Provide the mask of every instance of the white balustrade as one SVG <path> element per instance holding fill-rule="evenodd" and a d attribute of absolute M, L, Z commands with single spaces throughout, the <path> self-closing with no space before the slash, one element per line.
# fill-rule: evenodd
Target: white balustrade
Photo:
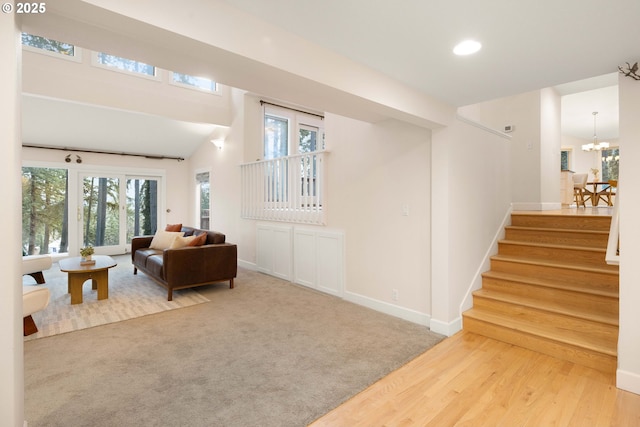
<path fill-rule="evenodd" d="M 297 223 L 318 224 L 325 225 L 325 212 L 323 208 L 324 194 L 325 157 L 326 151 L 315 152 L 298 154 L 279 158 L 254 162 L 241 165 L 242 200 L 241 207 L 241 214 L 243 218 Z"/>

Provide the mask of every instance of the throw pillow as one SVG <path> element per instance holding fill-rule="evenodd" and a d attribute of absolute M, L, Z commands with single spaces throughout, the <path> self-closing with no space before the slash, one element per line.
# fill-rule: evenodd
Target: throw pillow
<path fill-rule="evenodd" d="M 158 230 L 154 236 L 150 245 L 150 248 L 155 249 L 161 250 L 168 249 L 172 244 L 174 239 L 178 236 L 182 237 L 184 233 L 182 232 L 170 232 Z"/>
<path fill-rule="evenodd" d="M 169 249 L 177 249 L 182 248 L 186 246 L 192 241 L 197 238 L 195 237 L 197 236 L 176 236 L 170 246 Z"/>
<path fill-rule="evenodd" d="M 165 231 L 174 232 L 180 232 L 182 228 L 182 224 L 167 224 L 165 228 Z"/>
<path fill-rule="evenodd" d="M 205 232 L 203 233 L 198 235 L 194 237 L 194 239 L 190 242 L 189 242 L 188 246 L 201 246 L 205 244 L 207 239 L 207 233 Z"/>

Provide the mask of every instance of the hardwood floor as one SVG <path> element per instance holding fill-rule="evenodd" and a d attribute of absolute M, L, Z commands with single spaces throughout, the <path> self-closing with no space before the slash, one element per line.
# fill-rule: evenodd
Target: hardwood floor
<path fill-rule="evenodd" d="M 447 339 L 314 422 L 310 427 L 365 426 L 509 426 L 640 426 L 640 396 L 616 388 L 614 375 L 464 331 Z"/>

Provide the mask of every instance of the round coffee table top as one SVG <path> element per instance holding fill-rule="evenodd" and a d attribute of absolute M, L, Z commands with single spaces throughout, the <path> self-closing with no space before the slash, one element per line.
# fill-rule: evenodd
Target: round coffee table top
<path fill-rule="evenodd" d="M 114 259 L 109 256 L 103 255 L 93 255 L 92 258 L 95 262 L 94 264 L 82 265 L 83 257 L 70 257 L 59 260 L 59 266 L 61 271 L 66 272 L 79 272 L 100 270 L 115 267 L 117 264 Z"/>

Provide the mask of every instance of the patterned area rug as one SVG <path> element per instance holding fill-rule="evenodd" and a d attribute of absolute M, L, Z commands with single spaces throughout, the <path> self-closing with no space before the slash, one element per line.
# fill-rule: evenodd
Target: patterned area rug
<path fill-rule="evenodd" d="M 174 291 L 172 301 L 167 301 L 167 291 L 140 272 L 134 276 L 130 255 L 113 256 L 118 265 L 109 270 L 109 298 L 104 300 L 97 300 L 97 290 L 92 290 L 91 282 L 87 281 L 83 286 L 83 304 L 70 305 L 70 296 L 67 292 L 67 274 L 60 271 L 58 264 L 54 263 L 51 269 L 43 272 L 47 286 L 52 294 L 48 308 L 32 315 L 39 331 L 25 338 L 25 340 L 31 340 L 134 318 L 202 303 L 210 301 L 193 289 Z M 22 284 L 36 284 L 30 276 L 25 276 Z"/>

